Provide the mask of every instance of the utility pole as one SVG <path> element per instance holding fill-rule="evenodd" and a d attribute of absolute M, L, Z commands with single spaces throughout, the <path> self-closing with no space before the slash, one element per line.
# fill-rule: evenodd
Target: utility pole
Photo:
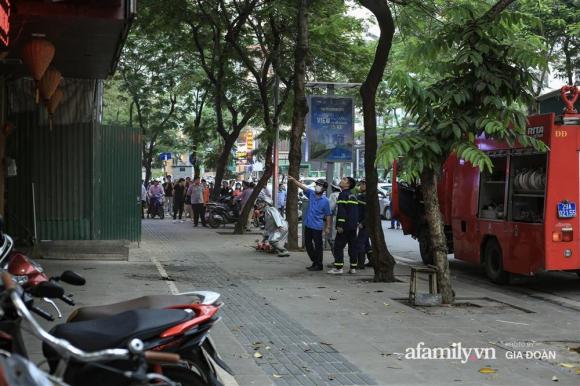
<path fill-rule="evenodd" d="M 306 88 L 326 88 L 327 95 L 331 96 L 335 95 L 335 89 L 339 88 L 346 89 L 358 89 L 363 83 L 354 83 L 332 82 L 310 82 L 306 84 Z M 327 197 L 332 193 L 332 188 L 331 186 L 333 181 L 335 169 L 335 162 L 326 162 L 326 179 L 328 184 Z"/>
<path fill-rule="evenodd" d="M 272 201 L 274 208 L 277 208 L 277 195 L 279 188 L 279 175 L 278 177 L 279 169 L 279 124 L 276 113 L 276 109 L 278 108 L 279 98 L 279 86 L 280 80 L 278 75 L 276 73 L 274 84 L 274 121 L 273 121 L 275 132 L 275 138 L 273 155 L 274 159 L 273 164 L 273 170 L 272 197 Z"/>
<path fill-rule="evenodd" d="M 327 189 L 327 198 L 328 196 L 329 198 L 332 193 L 332 187 L 331 187 L 334 178 L 335 164 L 334 162 L 327 162 L 326 165 L 326 178 L 328 186 Z M 331 96 L 335 95 L 335 85 L 333 84 L 327 84 L 327 96 Z"/>

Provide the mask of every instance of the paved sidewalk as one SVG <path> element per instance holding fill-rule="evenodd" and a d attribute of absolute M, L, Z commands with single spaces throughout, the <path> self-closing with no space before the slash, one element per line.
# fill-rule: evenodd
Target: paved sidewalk
<path fill-rule="evenodd" d="M 472 303 L 471 307 L 442 307 L 418 310 L 398 301 L 407 297 L 409 266 L 397 265 L 398 283 L 372 283 L 372 270 L 338 277 L 304 270 L 308 262 L 305 253 L 295 252 L 288 258 L 257 252 L 252 247 L 257 235 L 225 235 L 208 228 L 192 228 L 190 223 L 174 223 L 170 220 L 145 220 L 142 245 L 132 250 L 129 262 L 43 261 L 50 273 L 71 267 L 86 275 L 90 285 L 81 290 L 72 287 L 80 304 L 106 303 L 150 293 L 204 289 L 219 291 L 226 306 L 222 309 L 223 321 L 211 333 L 224 359 L 234 368 L 236 381 L 241 385 L 499 385 L 577 385 L 579 381 L 580 355 L 566 347 L 580 347 L 580 303 L 557 296 L 550 301 L 487 283 L 477 270 L 454 262 L 454 287 L 461 303 Z M 478 359 L 472 354 L 464 364 L 458 359 L 405 359 L 405 351 L 422 343 L 429 348 L 449 348 L 452 343 L 460 343 L 463 348 L 494 348 L 496 359 Z M 530 359 L 507 359 L 508 352 L 554 353 L 556 358 Z M 576 293 L 580 292 L 580 280 L 566 276 L 562 280 Z M 481 373 L 480 368 L 493 368 L 493 373 Z M 152 260 L 159 263 L 164 279 Z M 330 262 L 329 253 L 325 252 L 325 262 Z"/>

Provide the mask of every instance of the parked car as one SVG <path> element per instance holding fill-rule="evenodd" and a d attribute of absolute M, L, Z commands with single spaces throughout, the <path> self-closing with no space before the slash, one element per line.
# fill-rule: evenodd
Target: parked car
<path fill-rule="evenodd" d="M 382 190 L 384 194 L 391 194 L 392 192 L 392 184 L 390 183 L 380 183 L 377 185 L 379 190 Z"/>
<path fill-rule="evenodd" d="M 383 189 L 379 188 L 378 191 L 379 200 L 380 212 L 381 218 L 385 220 L 390 220 L 391 218 L 391 213 L 390 200 L 386 197 L 388 197 L 388 195 Z"/>

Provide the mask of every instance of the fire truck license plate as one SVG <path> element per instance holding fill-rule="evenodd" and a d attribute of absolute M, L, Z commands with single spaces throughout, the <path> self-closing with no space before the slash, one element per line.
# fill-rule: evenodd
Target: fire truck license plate
<path fill-rule="evenodd" d="M 572 218 L 576 217 L 576 204 L 573 202 L 559 202 L 558 205 L 558 217 L 561 218 Z"/>

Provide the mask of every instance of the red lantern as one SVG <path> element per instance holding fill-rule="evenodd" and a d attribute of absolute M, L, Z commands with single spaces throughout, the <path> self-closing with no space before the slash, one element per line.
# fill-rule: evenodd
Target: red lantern
<path fill-rule="evenodd" d="M 44 76 L 40 80 L 38 86 L 40 93 L 40 95 L 45 102 L 50 100 L 50 99 L 58 87 L 62 79 L 61 73 L 53 67 L 49 67 L 44 74 Z"/>
<path fill-rule="evenodd" d="M 51 131 L 52 129 L 52 119 L 53 115 L 57 109 L 62 100 L 64 96 L 64 91 L 63 93 L 62 89 L 58 88 L 53 94 L 51 98 L 46 103 L 46 108 L 49 114 L 49 125 Z"/>
<path fill-rule="evenodd" d="M 36 94 L 36 103 L 39 103 L 39 96 L 38 83 L 43 76 L 54 57 L 55 51 L 54 45 L 46 39 L 38 38 L 34 38 L 28 42 L 22 47 L 21 54 L 22 60 L 35 81 L 37 85 Z"/>

